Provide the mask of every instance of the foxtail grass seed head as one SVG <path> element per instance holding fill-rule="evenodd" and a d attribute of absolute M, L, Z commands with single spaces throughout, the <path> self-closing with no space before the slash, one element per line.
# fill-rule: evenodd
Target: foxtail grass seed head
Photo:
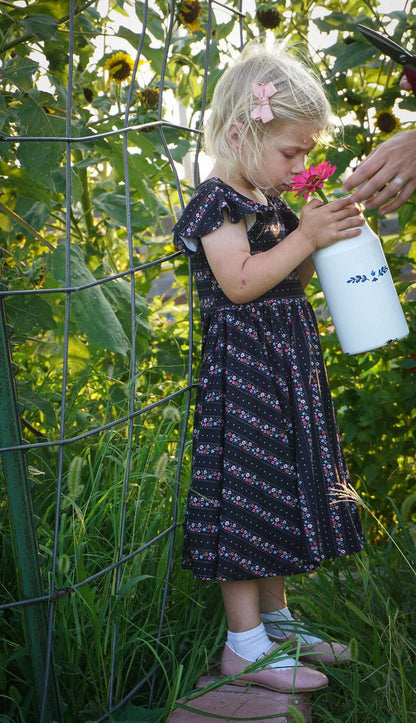
<path fill-rule="evenodd" d="M 71 501 L 76 501 L 83 492 L 84 486 L 81 482 L 81 476 L 85 461 L 82 457 L 76 456 L 71 461 L 68 472 L 67 483 L 67 494 Z"/>
<path fill-rule="evenodd" d="M 65 575 L 69 573 L 71 566 L 71 562 L 69 556 L 65 553 L 62 554 L 62 555 L 57 558 L 57 570 L 60 574 Z"/>
<path fill-rule="evenodd" d="M 165 475 L 167 467 L 169 457 L 167 452 L 163 452 L 155 466 L 155 475 L 159 478 L 163 478 Z"/>
<path fill-rule="evenodd" d="M 358 652 L 359 648 L 357 640 L 353 637 L 350 642 L 350 654 L 351 660 L 357 660 L 358 658 Z"/>
<path fill-rule="evenodd" d="M 173 405 L 169 405 L 163 409 L 162 415 L 164 420 L 167 421 L 180 422 L 180 412 L 176 406 Z"/>

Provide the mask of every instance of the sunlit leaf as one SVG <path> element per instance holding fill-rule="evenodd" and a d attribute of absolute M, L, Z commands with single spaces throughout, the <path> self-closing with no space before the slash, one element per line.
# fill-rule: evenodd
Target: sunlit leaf
<path fill-rule="evenodd" d="M 33 85 L 33 75 L 38 70 L 39 64 L 33 59 L 25 57 L 24 58 L 17 56 L 11 62 L 5 63 L 2 71 L 7 82 L 18 87 L 21 91 L 28 91 Z"/>
<path fill-rule="evenodd" d="M 20 402 L 24 405 L 25 409 L 32 411 L 40 411 L 44 416 L 44 422 L 46 427 L 55 428 L 57 420 L 55 408 L 51 401 L 32 389 L 29 384 L 19 380 L 17 381 L 18 391 L 18 397 Z"/>
<path fill-rule="evenodd" d="M 86 335 L 89 342 L 102 348 L 126 355 L 129 349 L 129 341 L 113 309 L 107 300 L 100 286 L 94 286 L 71 294 L 71 313 L 80 332 Z M 95 279 L 85 262 L 84 254 L 78 246 L 71 246 L 70 253 L 70 284 L 77 287 L 92 283 Z M 60 244 L 52 256 L 51 267 L 54 277 L 62 286 L 66 286 L 66 250 L 64 244 Z"/>
<path fill-rule="evenodd" d="M 335 61 L 332 69 L 335 74 L 350 69 L 356 69 L 364 64 L 376 55 L 374 48 L 371 44 L 355 41 L 355 42 L 347 45 L 339 42 L 327 49 L 328 54 L 335 57 Z"/>

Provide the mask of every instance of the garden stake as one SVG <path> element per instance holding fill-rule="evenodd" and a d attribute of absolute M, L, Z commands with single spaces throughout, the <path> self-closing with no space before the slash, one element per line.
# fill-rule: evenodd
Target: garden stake
<path fill-rule="evenodd" d="M 8 496 L 13 548 L 18 571 L 23 599 L 27 600 L 40 597 L 44 594 L 39 566 L 39 556 L 33 515 L 31 495 L 24 450 L 20 449 L 1 452 L 2 461 Z M 14 447 L 22 444 L 20 424 L 14 376 L 9 343 L 11 328 L 6 324 L 4 300 L 1 295 L 0 302 L 0 448 Z M 47 673 L 47 623 L 44 603 L 24 605 L 25 631 L 26 641 L 31 654 L 34 682 L 40 708 L 44 694 L 45 680 Z M 52 665 L 51 664 L 45 710 L 41 723 L 50 723 L 62 720 L 60 710 L 58 692 Z M 0 290 L 4 290 L 4 286 L 0 286 Z"/>

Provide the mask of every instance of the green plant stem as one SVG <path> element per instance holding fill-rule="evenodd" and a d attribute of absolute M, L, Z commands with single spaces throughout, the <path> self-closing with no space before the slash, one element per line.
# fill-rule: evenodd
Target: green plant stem
<path fill-rule="evenodd" d="M 91 236 L 94 232 L 94 222 L 93 218 L 92 207 L 89 191 L 87 169 L 85 168 L 78 168 L 77 171 L 82 187 L 81 202 L 83 213 L 88 235 Z M 84 158 L 83 153 L 80 149 L 75 148 L 72 150 L 75 163 L 81 162 Z"/>
<path fill-rule="evenodd" d="M 316 188 L 315 191 L 319 196 L 324 203 L 327 204 L 328 202 L 328 200 L 325 195 L 322 189 L 320 188 Z"/>

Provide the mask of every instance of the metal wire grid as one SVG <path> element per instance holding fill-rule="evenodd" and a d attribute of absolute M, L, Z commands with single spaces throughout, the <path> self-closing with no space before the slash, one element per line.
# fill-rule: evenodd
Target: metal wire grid
<path fill-rule="evenodd" d="M 65 334 L 62 370 L 61 409 L 58 439 L 30 444 L 22 444 L 0 448 L 0 453 L 52 447 L 57 448 L 58 464 L 53 546 L 49 592 L 42 596 L 0 604 L 0 611 L 14 607 L 22 608 L 41 603 L 47 605 L 47 655 L 40 721 L 46 721 L 47 698 L 50 681 L 53 646 L 53 622 L 55 607 L 59 600 L 96 579 L 116 571 L 115 596 L 119 594 L 123 565 L 134 558 L 166 536 L 170 536 L 169 554 L 158 630 L 157 645 L 160 641 L 164 623 L 173 556 L 174 531 L 178 525 L 178 493 L 190 410 L 193 372 L 192 355 L 193 324 L 192 307 L 192 278 L 189 273 L 188 301 L 189 307 L 189 344 L 188 375 L 182 388 L 140 409 L 136 410 L 134 384 L 130 384 L 129 413 L 104 425 L 94 427 L 72 437 L 65 434 L 67 405 L 69 325 L 72 295 L 85 289 L 101 285 L 122 277 L 128 278 L 131 283 L 131 339 L 136 336 L 135 281 L 138 274 L 151 266 L 160 266 L 179 254 L 175 253 L 139 266 L 134 265 L 132 222 L 130 209 L 131 197 L 128 162 L 128 136 L 130 132 L 148 128 L 157 128 L 165 152 L 174 175 L 182 208 L 183 200 L 178 173 L 164 134 L 164 127 L 182 129 L 198 135 L 194 163 L 194 177 L 195 185 L 199 180 L 198 167 L 201 139 L 200 129 L 171 123 L 163 119 L 162 97 L 176 11 L 175 0 L 171 4 L 159 90 L 158 120 L 147 124 L 129 125 L 129 120 L 135 79 L 147 30 L 149 0 L 144 0 L 141 38 L 136 55 L 127 97 L 122 129 L 110 131 L 92 136 L 72 138 L 70 122 L 73 84 L 75 0 L 69 0 L 69 63 L 65 137 L 2 137 L 1 141 L 18 143 L 43 142 L 64 142 L 66 147 L 66 224 L 65 247 L 65 287 L 12 291 L 0 290 L 0 297 L 58 293 L 65 297 Z M 67 589 L 57 589 L 55 582 L 58 553 L 58 536 L 60 525 L 64 453 L 65 445 L 100 434 L 119 425 L 127 425 L 128 449 L 123 485 L 122 505 L 123 513 L 117 561 Z M 126 198 L 126 229 L 129 257 L 129 268 L 122 272 L 105 277 L 81 286 L 71 286 L 70 278 L 71 262 L 70 258 L 71 240 L 71 148 L 74 143 L 95 141 L 116 134 L 123 134 L 123 156 Z M 173 517 L 170 525 L 147 543 L 125 555 L 126 504 L 131 468 L 131 459 L 133 436 L 133 424 L 136 418 L 159 406 L 164 405 L 180 395 L 185 399 L 185 411 L 179 443 L 178 463 L 175 480 Z M 115 701 L 115 666 L 118 637 L 117 624 L 113 625 L 111 671 L 108 700 L 105 704 L 107 711 L 97 722 L 103 721 L 120 708 L 150 679 L 152 691 L 158 663 L 121 700 Z M 200 116 L 200 127 L 204 120 L 213 5 L 218 5 L 239 17 L 240 47 L 243 41 L 241 0 L 238 8 L 213 0 L 209 0 L 202 105 Z M 136 358 L 135 347 L 133 343 L 129 379 L 134 380 L 136 373 Z M 153 701 L 150 693 L 149 707 Z"/>

